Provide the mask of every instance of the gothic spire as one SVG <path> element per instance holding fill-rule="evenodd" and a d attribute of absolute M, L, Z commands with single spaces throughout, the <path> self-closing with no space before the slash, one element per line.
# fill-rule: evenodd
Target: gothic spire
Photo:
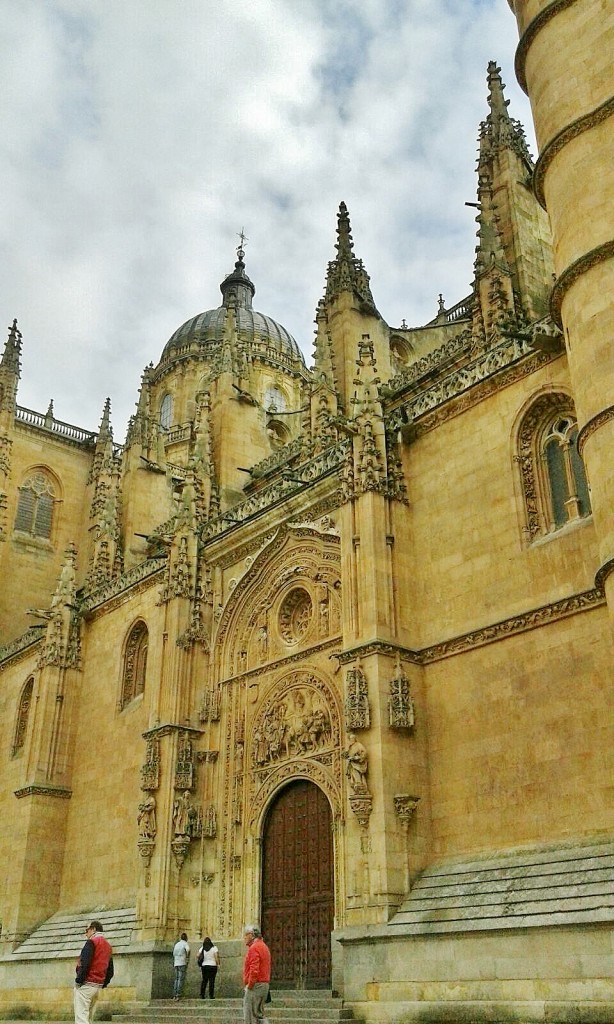
<path fill-rule="evenodd" d="M 110 415 L 111 405 L 110 398 L 107 397 L 104 404 L 102 417 L 98 434 L 98 442 L 108 441 L 113 439 L 112 428 L 110 422 Z"/>
<path fill-rule="evenodd" d="M 480 156 L 479 160 L 481 168 L 498 153 L 506 149 L 511 150 L 521 158 L 530 172 L 533 166 L 522 124 L 517 120 L 511 118 L 508 112 L 509 100 L 505 99 L 500 67 L 493 61 L 489 61 L 487 75 L 489 112 L 486 119 L 480 126 Z"/>
<path fill-rule="evenodd" d="M 17 326 L 17 319 L 14 319 L 12 325 L 9 329 L 9 334 L 0 362 L 0 366 L 20 377 L 20 362 L 22 339 L 22 335 Z"/>
<path fill-rule="evenodd" d="M 349 215 L 346 204 L 342 201 L 339 207 L 337 228 L 336 259 L 330 262 L 328 266 L 325 299 L 327 303 L 335 299 L 344 291 L 350 291 L 359 299 L 365 311 L 378 316 L 373 297 L 370 289 L 369 278 L 362 261 L 354 255 L 353 244 Z"/>

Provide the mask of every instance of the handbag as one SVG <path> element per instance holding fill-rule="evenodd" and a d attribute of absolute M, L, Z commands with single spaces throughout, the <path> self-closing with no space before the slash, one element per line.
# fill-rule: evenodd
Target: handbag
<path fill-rule="evenodd" d="M 197 961 L 198 967 L 202 967 L 204 960 L 204 955 L 202 951 L 198 954 Z"/>

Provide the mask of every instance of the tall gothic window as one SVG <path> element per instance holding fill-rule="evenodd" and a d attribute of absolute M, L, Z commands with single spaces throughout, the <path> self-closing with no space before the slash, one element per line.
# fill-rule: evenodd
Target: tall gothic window
<path fill-rule="evenodd" d="M 132 628 L 127 638 L 124 656 L 120 709 L 125 708 L 131 701 L 144 692 L 148 646 L 148 631 L 144 622 L 137 622 Z"/>
<path fill-rule="evenodd" d="M 522 420 L 518 436 L 517 460 L 521 470 L 525 506 L 527 535 L 530 541 L 557 530 L 572 522 L 588 516 L 591 512 L 590 497 L 583 463 L 577 448 L 578 429 L 572 400 L 565 394 L 541 395 L 528 410 Z"/>
<path fill-rule="evenodd" d="M 54 507 L 56 498 L 54 485 L 49 476 L 41 470 L 35 470 L 23 483 L 19 489 L 19 494 L 14 529 L 41 538 L 50 539 L 52 531 Z"/>
<path fill-rule="evenodd" d="M 15 727 L 14 738 L 12 748 L 12 756 L 19 754 L 23 749 L 26 737 L 29 714 L 32 698 L 34 680 L 31 676 L 25 684 L 22 690 L 18 706 Z"/>
<path fill-rule="evenodd" d="M 161 427 L 167 432 L 170 428 L 172 423 L 173 411 L 173 402 L 171 394 L 167 393 L 162 400 L 160 407 L 160 413 L 159 418 Z"/>

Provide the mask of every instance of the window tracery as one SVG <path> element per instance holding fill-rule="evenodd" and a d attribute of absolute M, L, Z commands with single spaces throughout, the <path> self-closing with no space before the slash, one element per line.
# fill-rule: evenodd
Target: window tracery
<path fill-rule="evenodd" d="M 541 396 L 525 413 L 519 429 L 517 459 L 521 472 L 528 539 L 532 541 L 558 530 L 572 522 L 586 517 L 591 514 L 590 496 L 583 463 L 577 447 L 578 427 L 572 401 L 567 395 L 554 393 Z"/>
<path fill-rule="evenodd" d="M 50 541 L 52 532 L 56 497 L 56 489 L 52 480 L 48 474 L 41 470 L 36 470 L 28 476 L 20 487 L 14 526 L 14 530 Z"/>
<path fill-rule="evenodd" d="M 15 756 L 21 752 L 24 746 L 26 737 L 29 714 L 32 698 L 34 678 L 30 677 L 26 682 L 22 690 L 18 706 L 15 727 L 14 738 L 12 748 L 12 756 Z"/>
<path fill-rule="evenodd" d="M 148 649 L 148 631 L 144 622 L 137 622 L 132 628 L 127 639 L 124 656 L 120 710 L 122 710 L 138 696 L 144 692 Z"/>
<path fill-rule="evenodd" d="M 160 407 L 159 418 L 160 426 L 164 431 L 168 431 L 171 427 L 173 415 L 173 401 L 171 393 L 166 393 L 163 398 Z"/>

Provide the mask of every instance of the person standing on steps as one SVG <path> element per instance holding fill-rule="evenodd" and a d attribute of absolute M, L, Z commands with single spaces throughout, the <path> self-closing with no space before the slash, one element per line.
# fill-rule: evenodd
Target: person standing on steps
<path fill-rule="evenodd" d="M 74 1010 L 75 1024 L 92 1024 L 94 1007 L 101 990 L 107 987 L 113 977 L 114 971 L 111 946 L 104 936 L 102 923 L 95 920 L 85 930 L 86 940 L 83 946 L 77 963 L 74 993 Z"/>
<path fill-rule="evenodd" d="M 210 999 L 214 998 L 215 979 L 220 962 L 218 948 L 213 943 L 210 937 L 206 936 L 204 939 L 198 954 L 197 962 L 201 968 L 202 977 L 200 993 L 200 998 L 205 999 L 208 986 Z"/>
<path fill-rule="evenodd" d="M 264 1006 L 269 990 L 271 971 L 271 955 L 268 947 L 262 938 L 260 930 L 254 925 L 247 925 L 244 930 L 244 941 L 246 948 L 243 970 L 244 996 L 243 1006 L 244 1024 L 265 1024 Z"/>
<path fill-rule="evenodd" d="M 182 994 L 188 964 L 190 956 L 190 947 L 187 940 L 187 934 L 182 932 L 180 938 L 176 943 L 173 949 L 174 977 L 174 983 L 173 1000 L 179 1000 Z"/>

